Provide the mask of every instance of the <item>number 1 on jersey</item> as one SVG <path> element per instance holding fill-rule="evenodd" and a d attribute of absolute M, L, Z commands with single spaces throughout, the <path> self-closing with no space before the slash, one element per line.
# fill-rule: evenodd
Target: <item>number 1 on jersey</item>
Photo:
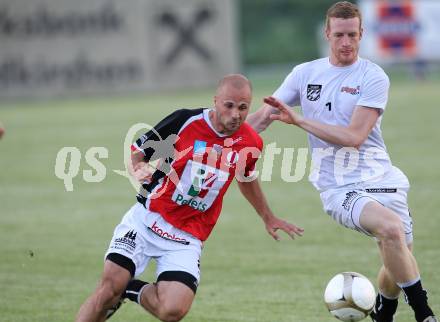
<path fill-rule="evenodd" d="M 327 107 L 328 107 L 328 111 L 331 111 L 331 102 L 329 102 L 324 105 Z"/>

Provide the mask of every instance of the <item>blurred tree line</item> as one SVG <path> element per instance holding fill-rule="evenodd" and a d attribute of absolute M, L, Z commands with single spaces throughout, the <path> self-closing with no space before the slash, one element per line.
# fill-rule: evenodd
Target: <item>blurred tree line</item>
<path fill-rule="evenodd" d="M 337 0 L 239 0 L 239 11 L 240 37 L 242 52 L 242 60 L 245 65 L 274 64 L 311 60 L 319 57 L 317 41 L 317 27 L 325 21 L 326 10 Z"/>

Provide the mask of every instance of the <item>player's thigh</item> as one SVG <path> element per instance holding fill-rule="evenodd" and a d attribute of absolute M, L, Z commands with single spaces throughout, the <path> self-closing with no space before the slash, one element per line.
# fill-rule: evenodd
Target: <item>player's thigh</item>
<path fill-rule="evenodd" d="M 402 222 L 399 217 L 395 212 L 379 203 L 380 202 L 368 202 L 363 208 L 360 215 L 359 221 L 361 226 L 376 237 L 380 239 L 393 237 L 400 236 L 403 231 L 403 226 Z"/>
<path fill-rule="evenodd" d="M 367 235 L 372 236 L 370 231 L 361 225 L 360 218 L 362 211 L 367 204 L 372 203 L 377 203 L 377 200 L 364 191 L 358 190 L 336 189 L 331 189 L 320 194 L 323 205 L 324 211 L 333 218 L 336 222 L 345 227 L 358 231 Z"/>
<path fill-rule="evenodd" d="M 327 191 L 321 194 L 321 198 L 324 206 L 324 210 L 336 221 L 344 226 L 358 231 L 370 236 L 374 236 L 380 239 L 385 237 L 389 237 L 391 233 L 395 233 L 397 229 L 400 231 L 403 226 L 403 222 L 400 215 L 388 207 L 383 204 L 385 200 L 390 204 L 397 201 L 390 198 L 384 200 L 376 195 L 361 189 L 357 190 L 334 189 L 336 190 Z M 407 237 L 407 243 L 412 240 Z"/>
<path fill-rule="evenodd" d="M 195 293 L 186 285 L 180 282 L 176 281 L 166 281 L 162 280 L 157 282 L 157 292 L 162 309 L 167 312 L 180 312 L 180 315 L 185 315 L 189 310 L 195 297 Z"/>
<path fill-rule="evenodd" d="M 389 192 L 381 193 L 373 193 L 374 197 L 376 197 L 381 204 L 385 207 L 391 210 L 399 217 L 401 222 L 402 222 L 405 235 L 405 239 L 407 244 L 411 244 L 413 241 L 413 221 L 409 209 L 407 201 L 407 195 L 408 189 L 402 188 L 398 188 L 394 189 L 389 189 Z"/>

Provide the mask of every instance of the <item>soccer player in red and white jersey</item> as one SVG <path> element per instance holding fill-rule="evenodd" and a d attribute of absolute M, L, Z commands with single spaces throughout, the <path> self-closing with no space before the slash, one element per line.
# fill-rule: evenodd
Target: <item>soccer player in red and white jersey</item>
<path fill-rule="evenodd" d="M 214 109 L 207 108 L 177 111 L 168 116 L 133 144 L 131 174 L 142 183 L 142 188 L 137 197 L 138 201 L 125 215 L 116 228 L 105 258 L 104 271 L 98 287 L 82 306 L 77 316 L 76 322 L 94 322 L 106 320 L 118 309 L 125 297 L 139 304 L 154 316 L 163 321 L 180 321 L 191 307 L 200 278 L 199 263 L 203 243 L 209 236 L 220 215 L 224 194 L 235 177 L 241 192 L 252 205 L 265 224 L 266 230 L 274 239 L 279 240 L 277 230 L 281 229 L 292 237 L 303 234 L 302 229 L 275 216 L 270 209 L 257 179 L 252 174 L 263 145 L 262 138 L 245 122 L 251 103 L 251 84 L 243 75 L 234 74 L 224 77 L 219 83 L 214 100 Z M 157 281 L 150 284 L 134 278 L 143 272 L 152 258 L 157 262 Z M 148 161 L 160 160 L 155 171 L 151 173 Z"/>
<path fill-rule="evenodd" d="M 265 99 L 265 105 L 254 114 L 249 115 L 248 121 L 257 131 L 262 131 L 275 119 L 306 130 L 312 152 L 313 170 L 309 178 L 320 193 L 324 209 L 338 224 L 376 238 L 383 263 L 378 275 L 379 292 L 372 318 L 376 322 L 392 322 L 397 308 L 399 293 L 403 291 L 419 322 L 438 322 L 428 303 L 426 292 L 423 288 L 417 264 L 412 252 L 413 239 L 412 232 L 412 221 L 407 204 L 408 180 L 404 174 L 392 164 L 382 137 L 380 126 L 388 98 L 389 80 L 384 71 L 377 65 L 358 56 L 363 29 L 361 15 L 356 5 L 342 0 L 330 7 L 327 13 L 325 34 L 330 46 L 330 56 L 301 64 L 295 67 L 272 96 Z M 301 105 L 303 116 L 297 113 L 289 107 Z"/>

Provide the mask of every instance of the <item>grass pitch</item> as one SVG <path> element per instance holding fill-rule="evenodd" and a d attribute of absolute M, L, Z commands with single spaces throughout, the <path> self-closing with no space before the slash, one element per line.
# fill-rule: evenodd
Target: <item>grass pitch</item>
<path fill-rule="evenodd" d="M 135 123 L 144 122 L 153 125 L 176 108 L 210 106 L 213 94 L 212 90 L 160 95 L 60 100 L 44 102 L 0 103 L 0 119 L 8 130 L 0 143 L 0 322 L 55 322 L 72 321 L 80 305 L 93 290 L 102 270 L 103 256 L 114 229 L 127 209 L 135 202 L 135 192 L 128 180 L 111 170 L 123 170 L 123 142 L 128 129 Z M 271 181 L 262 183 L 273 210 L 278 215 L 305 228 L 305 235 L 292 242 L 284 236 L 282 242 L 275 242 L 266 233 L 260 219 L 240 195 L 234 184 L 227 194 L 222 215 L 205 247 L 202 259 L 202 280 L 193 306 L 185 321 L 198 322 L 250 321 L 273 322 L 303 322 L 334 321 L 323 304 L 323 291 L 328 280 L 336 273 L 342 271 L 358 271 L 374 281 L 380 260 L 375 245 L 371 239 L 338 226 L 322 211 L 319 196 L 305 178 L 297 183 L 287 183 L 280 179 L 280 157 L 276 157 Z M 382 126 L 386 142 L 394 164 L 406 173 L 412 185 L 409 200 L 415 223 L 415 252 L 433 308 L 440 316 L 440 247 L 439 192 L 438 147 L 440 110 L 438 106 L 439 81 L 428 83 L 392 80 L 391 95 Z M 73 180 L 73 192 L 67 192 L 62 181 L 54 175 L 55 159 L 58 151 L 65 146 L 78 147 L 82 156 L 78 175 Z M 306 136 L 301 130 L 275 123 L 263 136 L 266 144 L 276 142 L 278 147 L 306 147 Z M 108 158 L 101 160 L 107 170 L 103 182 L 86 183 L 82 171 L 91 169 L 84 159 L 85 151 L 94 146 L 108 149 Z M 139 307 L 129 302 L 113 317 L 111 321 L 155 321 Z M 262 96 L 271 93 L 277 87 L 277 82 L 256 83 L 253 109 L 259 108 Z M 412 314 L 402 299 L 396 320 L 400 322 L 413 321 Z M 152 281 L 154 268 L 149 268 L 142 278 Z"/>

